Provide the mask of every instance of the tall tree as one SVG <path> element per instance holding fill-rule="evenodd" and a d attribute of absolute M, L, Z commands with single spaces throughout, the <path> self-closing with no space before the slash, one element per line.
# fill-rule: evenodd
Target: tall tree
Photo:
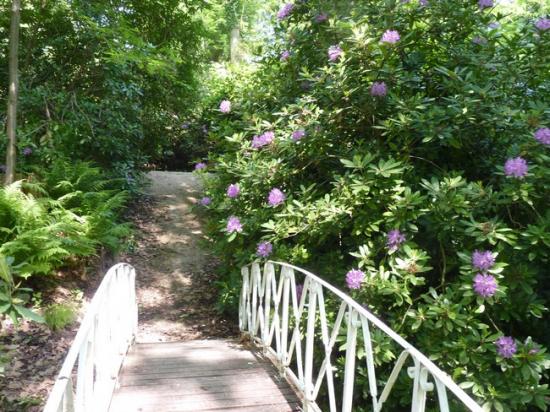
<path fill-rule="evenodd" d="M 14 181 L 16 158 L 16 132 L 17 108 L 18 86 L 18 51 L 19 37 L 20 15 L 20 0 L 12 0 L 12 5 L 11 22 L 9 40 L 10 44 L 9 51 L 9 89 L 7 115 L 7 128 L 8 144 L 6 158 L 6 170 L 5 183 L 10 184 Z"/>

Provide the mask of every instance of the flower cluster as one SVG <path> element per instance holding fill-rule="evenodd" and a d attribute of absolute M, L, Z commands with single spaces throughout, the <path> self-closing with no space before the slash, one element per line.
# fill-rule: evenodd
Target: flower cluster
<path fill-rule="evenodd" d="M 406 241 L 406 239 L 405 235 L 401 233 L 398 229 L 395 229 L 388 232 L 387 235 L 386 245 L 387 247 L 390 251 L 394 251 L 398 249 L 401 244 Z"/>
<path fill-rule="evenodd" d="M 481 297 L 489 297 L 493 296 L 496 292 L 498 286 L 495 278 L 491 275 L 478 273 L 474 278 L 473 287 L 474 291 Z"/>
<path fill-rule="evenodd" d="M 482 251 L 475 250 L 472 255 L 472 266 L 476 269 L 485 272 L 489 270 L 495 263 L 495 258 L 492 252 L 488 250 Z"/>
<path fill-rule="evenodd" d="M 237 232 L 239 233 L 243 231 L 243 226 L 238 217 L 234 216 L 230 216 L 227 222 L 226 231 L 229 233 Z"/>
<path fill-rule="evenodd" d="M 548 18 L 541 18 L 535 22 L 535 26 L 538 30 L 543 31 L 550 29 L 550 19 Z"/>
<path fill-rule="evenodd" d="M 482 9 L 493 7 L 494 5 L 493 0 L 478 0 L 478 3 L 479 9 L 484 10 Z"/>
<path fill-rule="evenodd" d="M 221 112 L 226 114 L 230 112 L 231 110 L 231 102 L 227 100 L 224 100 L 221 102 L 219 107 Z"/>
<path fill-rule="evenodd" d="M 516 343 L 512 337 L 508 336 L 502 336 L 494 342 L 497 348 L 497 352 L 501 357 L 506 358 L 512 358 L 517 351 Z"/>
<path fill-rule="evenodd" d="M 194 169 L 197 171 L 206 169 L 207 165 L 204 162 L 200 162 L 196 164 Z"/>
<path fill-rule="evenodd" d="M 550 128 L 549 128 L 543 127 L 545 128 L 539 128 L 534 134 L 535 139 L 541 143 L 542 144 L 546 145 L 550 145 Z"/>
<path fill-rule="evenodd" d="M 277 188 L 273 188 L 270 192 L 268 196 L 268 204 L 273 207 L 277 206 L 285 201 L 286 197 L 284 193 L 279 189 Z"/>
<path fill-rule="evenodd" d="M 320 13 L 315 17 L 315 21 L 318 23 L 322 23 L 328 20 L 328 14 L 324 13 Z"/>
<path fill-rule="evenodd" d="M 210 197 L 206 196 L 202 198 L 201 197 L 200 204 L 203 206 L 207 206 L 211 204 L 212 200 Z"/>
<path fill-rule="evenodd" d="M 261 241 L 257 246 L 257 250 L 256 252 L 257 256 L 265 258 L 269 256 L 272 252 L 273 248 L 273 246 L 270 242 L 266 241 Z"/>
<path fill-rule="evenodd" d="M 383 34 L 381 38 L 381 42 L 384 43 L 393 44 L 397 43 L 400 39 L 400 36 L 397 30 L 388 30 L 383 33 Z"/>
<path fill-rule="evenodd" d="M 507 176 L 516 178 L 521 179 L 527 175 L 528 170 L 528 166 L 526 160 L 521 157 L 517 157 L 515 158 L 511 158 L 506 161 L 504 167 L 504 171 Z"/>
<path fill-rule="evenodd" d="M 387 95 L 387 87 L 384 81 L 380 82 L 375 82 L 371 85 L 370 90 L 370 94 L 375 97 L 383 97 Z"/>
<path fill-rule="evenodd" d="M 291 55 L 290 51 L 286 50 L 281 53 L 280 58 L 281 61 L 285 61 L 289 59 Z"/>
<path fill-rule="evenodd" d="M 240 187 L 237 185 L 239 184 L 230 184 L 227 189 L 226 193 L 229 198 L 236 198 L 240 193 Z"/>
<path fill-rule="evenodd" d="M 343 52 L 343 51 L 339 45 L 333 45 L 329 47 L 328 51 L 328 55 L 329 61 L 333 62 L 338 60 L 341 56 Z"/>
<path fill-rule="evenodd" d="M 475 36 L 472 40 L 473 43 L 479 45 L 486 45 L 488 40 L 483 37 L 479 36 Z"/>
<path fill-rule="evenodd" d="M 484 298 L 493 296 L 498 288 L 498 284 L 494 276 L 487 274 L 487 271 L 492 268 L 495 263 L 495 256 L 490 250 L 481 251 L 475 250 L 472 255 L 472 266 L 477 270 L 481 272 L 474 277 L 473 284 L 473 289 L 475 293 Z"/>
<path fill-rule="evenodd" d="M 353 269 L 349 271 L 348 271 L 346 275 L 345 281 L 348 288 L 353 289 L 359 289 L 361 286 L 362 281 L 363 281 L 365 277 L 365 273 L 358 269 Z"/>
<path fill-rule="evenodd" d="M 304 130 L 300 129 L 301 130 L 297 130 L 292 133 L 292 139 L 295 141 L 301 140 L 306 134 Z"/>
<path fill-rule="evenodd" d="M 284 20 L 285 19 L 290 15 L 294 8 L 294 4 L 292 3 L 287 3 L 283 5 L 277 14 L 277 18 L 280 20 Z"/>
<path fill-rule="evenodd" d="M 268 131 L 264 133 L 263 134 L 254 136 L 251 144 L 252 148 L 258 149 L 259 148 L 269 144 L 274 140 L 275 135 L 273 131 Z"/>

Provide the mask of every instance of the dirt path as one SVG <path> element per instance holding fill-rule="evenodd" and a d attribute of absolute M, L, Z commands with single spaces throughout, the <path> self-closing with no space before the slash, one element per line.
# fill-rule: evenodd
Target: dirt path
<path fill-rule="evenodd" d="M 204 238 L 199 217 L 192 209 L 201 194 L 200 183 L 192 173 L 174 172 L 151 172 L 149 176 L 152 183 L 148 191 L 153 198 L 153 203 L 142 209 L 136 217 L 137 247 L 133 253 L 124 257 L 137 271 L 137 292 L 139 303 L 139 321 L 138 342 L 153 342 L 226 337 L 235 333 L 236 323 L 222 318 L 216 313 L 215 306 L 216 299 L 215 278 L 215 260 L 199 245 Z"/>

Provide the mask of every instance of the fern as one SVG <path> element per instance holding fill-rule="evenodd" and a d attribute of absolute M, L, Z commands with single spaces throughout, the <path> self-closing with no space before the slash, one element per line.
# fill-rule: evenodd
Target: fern
<path fill-rule="evenodd" d="M 85 162 L 72 163 L 64 159 L 54 162 L 51 168 L 34 176 L 32 182 L 20 181 L 0 189 L 0 254 L 13 257 L 19 268 L 19 275 L 25 278 L 37 274 L 47 274 L 64 263 L 70 256 L 81 257 L 93 255 L 100 244 L 116 251 L 120 247 L 121 239 L 130 235 L 132 229 L 126 224 L 119 224 L 118 219 L 128 200 L 127 193 L 116 189 L 112 180 L 108 179 L 100 169 Z"/>

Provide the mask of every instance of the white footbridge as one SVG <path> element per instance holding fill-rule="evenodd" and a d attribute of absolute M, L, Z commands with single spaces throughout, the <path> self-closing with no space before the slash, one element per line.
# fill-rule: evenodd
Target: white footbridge
<path fill-rule="evenodd" d="M 365 308 L 349 296 L 310 272 L 287 263 L 269 261 L 262 266 L 258 262 L 242 268 L 242 285 L 239 313 L 241 338 L 237 340 L 201 340 L 165 343 L 136 343 L 138 312 L 135 290 L 135 269 L 124 263 L 116 265 L 108 271 L 92 300 L 47 401 L 44 412 L 112 412 L 253 411 L 272 412 L 293 411 L 368 411 L 377 412 L 391 410 L 385 406 L 397 384 L 401 400 L 405 386 L 410 394 L 407 408 L 413 412 L 457 410 L 483 412 L 482 407 L 454 382 L 451 377 Z M 397 353 L 391 374 L 377 373 L 376 355 L 380 339 L 390 343 Z"/>

